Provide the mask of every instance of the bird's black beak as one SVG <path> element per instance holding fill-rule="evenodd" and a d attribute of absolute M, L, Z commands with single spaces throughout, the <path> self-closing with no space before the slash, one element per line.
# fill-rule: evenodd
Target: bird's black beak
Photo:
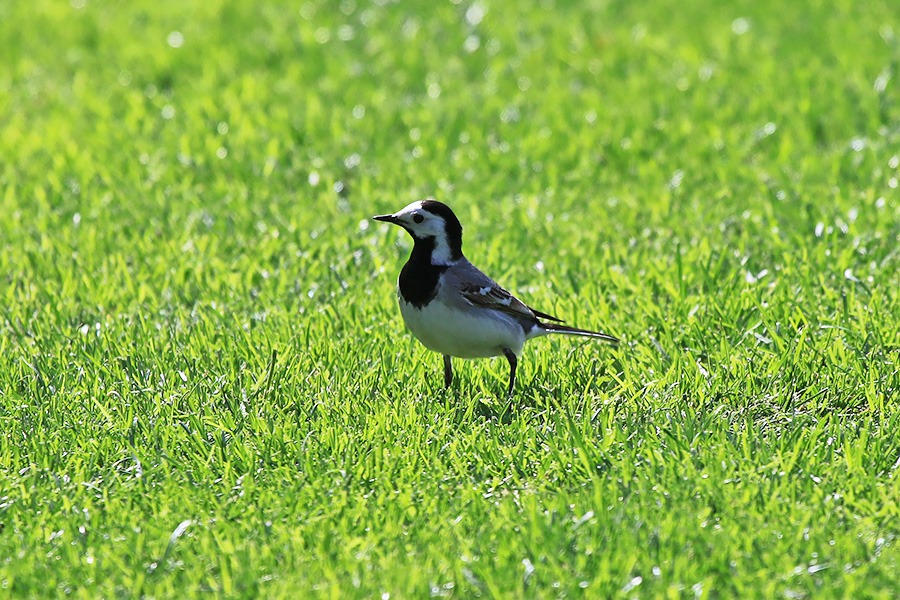
<path fill-rule="evenodd" d="M 386 215 L 377 215 L 372 217 L 374 220 L 386 222 L 394 224 L 399 224 L 399 219 L 392 214 L 388 214 Z"/>

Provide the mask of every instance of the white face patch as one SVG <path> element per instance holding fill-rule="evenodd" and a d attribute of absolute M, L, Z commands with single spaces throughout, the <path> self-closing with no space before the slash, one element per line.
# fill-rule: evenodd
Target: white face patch
<path fill-rule="evenodd" d="M 416 211 L 422 209 L 422 201 L 416 201 L 411 203 L 399 211 L 395 213 L 395 217 L 402 217 L 406 215 L 412 215 Z"/>
<path fill-rule="evenodd" d="M 440 216 L 423 209 L 422 201 L 417 201 L 408 205 L 393 215 L 414 236 L 421 239 L 434 238 L 435 246 L 432 255 L 432 264 L 439 265 L 449 265 L 457 263 L 453 258 L 453 253 L 450 247 L 444 218 Z"/>

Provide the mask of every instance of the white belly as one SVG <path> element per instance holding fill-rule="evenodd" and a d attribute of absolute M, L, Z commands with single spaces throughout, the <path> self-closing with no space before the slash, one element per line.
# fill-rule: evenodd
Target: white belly
<path fill-rule="evenodd" d="M 510 317 L 498 312 L 475 308 L 469 313 L 433 301 L 421 309 L 405 302 L 401 297 L 399 301 L 402 316 L 406 325 L 418 340 L 430 350 L 455 357 L 466 358 L 477 358 L 499 356 L 503 354 L 503 348 L 509 348 L 518 356 L 521 352 L 526 338 L 521 326 Z"/>

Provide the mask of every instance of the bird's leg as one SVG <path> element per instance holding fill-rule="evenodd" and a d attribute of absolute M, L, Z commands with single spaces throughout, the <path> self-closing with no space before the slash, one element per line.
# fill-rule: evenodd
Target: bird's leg
<path fill-rule="evenodd" d="M 517 358 L 514 352 L 508 348 L 503 348 L 503 353 L 510 365 L 510 377 L 509 382 L 508 395 L 512 397 L 515 384 L 517 362 Z"/>
<path fill-rule="evenodd" d="M 443 355 L 444 365 L 444 379 L 445 387 L 450 387 L 453 377 L 451 359 L 451 355 Z"/>

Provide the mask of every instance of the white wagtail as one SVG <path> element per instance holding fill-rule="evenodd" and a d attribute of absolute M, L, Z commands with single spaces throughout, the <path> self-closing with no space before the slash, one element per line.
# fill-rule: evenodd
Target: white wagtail
<path fill-rule="evenodd" d="M 527 340 L 553 333 L 589 337 L 617 344 L 618 339 L 612 335 L 562 325 L 562 320 L 529 307 L 471 264 L 462 253 L 462 226 L 450 208 L 441 202 L 429 199 L 411 203 L 397 213 L 372 217 L 376 220 L 400 225 L 413 237 L 414 244 L 410 257 L 399 275 L 398 294 L 401 313 L 406 325 L 420 342 L 429 349 L 443 355 L 445 385 L 449 387 L 452 381 L 451 357 L 470 358 L 505 356 L 510 365 L 509 394 L 513 393 L 518 356 Z"/>

